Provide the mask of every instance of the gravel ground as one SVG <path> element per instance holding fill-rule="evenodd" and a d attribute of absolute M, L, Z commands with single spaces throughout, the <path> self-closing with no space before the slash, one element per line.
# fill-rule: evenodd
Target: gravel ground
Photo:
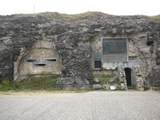
<path fill-rule="evenodd" d="M 152 91 L 142 92 L 133 91 L 121 92 L 123 91 L 108 92 L 94 91 L 96 92 L 78 93 L 64 93 L 60 94 L 46 93 L 42 94 L 22 95 L 0 95 L 0 120 L 160 120 L 160 93 Z"/>

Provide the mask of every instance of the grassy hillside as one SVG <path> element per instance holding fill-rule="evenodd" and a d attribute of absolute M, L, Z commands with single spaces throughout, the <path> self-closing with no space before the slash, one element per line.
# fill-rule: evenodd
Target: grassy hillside
<path fill-rule="evenodd" d="M 160 22 L 160 15 L 156 16 L 152 16 L 151 18 L 158 22 Z"/>

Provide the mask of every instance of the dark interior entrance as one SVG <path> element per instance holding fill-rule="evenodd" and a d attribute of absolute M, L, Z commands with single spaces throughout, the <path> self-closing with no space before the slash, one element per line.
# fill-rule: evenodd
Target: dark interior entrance
<path fill-rule="evenodd" d="M 95 68 L 101 68 L 102 66 L 102 65 L 101 61 L 97 60 L 95 62 Z"/>
<path fill-rule="evenodd" d="M 132 86 L 131 77 L 131 68 L 126 68 L 123 70 L 125 70 L 126 80 L 127 82 L 127 86 L 130 87 Z"/>

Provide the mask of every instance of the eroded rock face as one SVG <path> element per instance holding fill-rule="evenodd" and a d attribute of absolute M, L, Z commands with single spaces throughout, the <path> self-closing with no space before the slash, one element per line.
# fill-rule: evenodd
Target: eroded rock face
<path fill-rule="evenodd" d="M 148 81 L 150 81 L 150 85 L 154 87 L 159 87 L 160 85 L 160 33 L 158 32 L 154 32 L 156 33 L 152 33 L 150 36 L 150 40 L 149 38 L 148 44 L 150 47 L 150 51 L 152 55 L 152 65 L 150 73 L 148 75 Z"/>
<path fill-rule="evenodd" d="M 143 78 L 144 79 L 148 78 L 148 75 L 152 76 L 151 80 L 155 81 L 159 78 L 153 78 L 153 73 L 157 75 L 159 67 L 159 57 L 160 59 L 159 51 L 159 47 L 157 47 L 151 42 L 159 41 L 159 37 L 154 38 L 147 43 L 147 38 L 148 32 L 152 33 L 156 32 L 160 32 L 160 24 L 154 21 L 150 18 L 145 16 L 114 16 L 101 13 L 86 13 L 74 16 L 70 15 L 66 15 L 55 13 L 46 13 L 30 15 L 20 15 L 4 16 L 0 16 L 0 68 L 0 72 L 1 76 L 6 76 L 8 73 L 11 77 L 13 74 L 13 61 L 16 61 L 17 57 L 20 53 L 20 48 L 28 48 L 32 46 L 37 40 L 41 40 L 45 35 L 45 39 L 53 41 L 56 49 L 59 54 L 62 58 L 62 63 L 64 67 L 62 71 L 62 74 L 58 84 L 61 84 L 62 87 L 68 86 L 75 87 L 89 87 L 92 82 L 93 77 L 92 73 L 91 60 L 91 55 L 92 50 L 90 45 L 92 41 L 98 38 L 105 36 L 113 37 L 117 37 L 123 36 L 128 37 L 130 43 L 132 43 L 136 49 L 135 53 L 138 53 L 138 59 L 142 60 L 141 70 Z M 156 66 L 157 72 L 153 72 Z M 144 48 L 149 48 L 149 51 L 148 51 Z"/>

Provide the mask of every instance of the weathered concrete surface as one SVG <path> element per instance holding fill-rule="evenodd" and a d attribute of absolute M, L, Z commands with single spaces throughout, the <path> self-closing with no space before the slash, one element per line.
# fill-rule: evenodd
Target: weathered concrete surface
<path fill-rule="evenodd" d="M 151 91 L 143 92 L 127 91 L 129 92 L 99 92 L 77 93 L 52 94 L 51 93 L 42 95 L 35 94 L 29 96 L 27 95 L 0 95 L 0 120 L 160 120 L 160 93 Z"/>

